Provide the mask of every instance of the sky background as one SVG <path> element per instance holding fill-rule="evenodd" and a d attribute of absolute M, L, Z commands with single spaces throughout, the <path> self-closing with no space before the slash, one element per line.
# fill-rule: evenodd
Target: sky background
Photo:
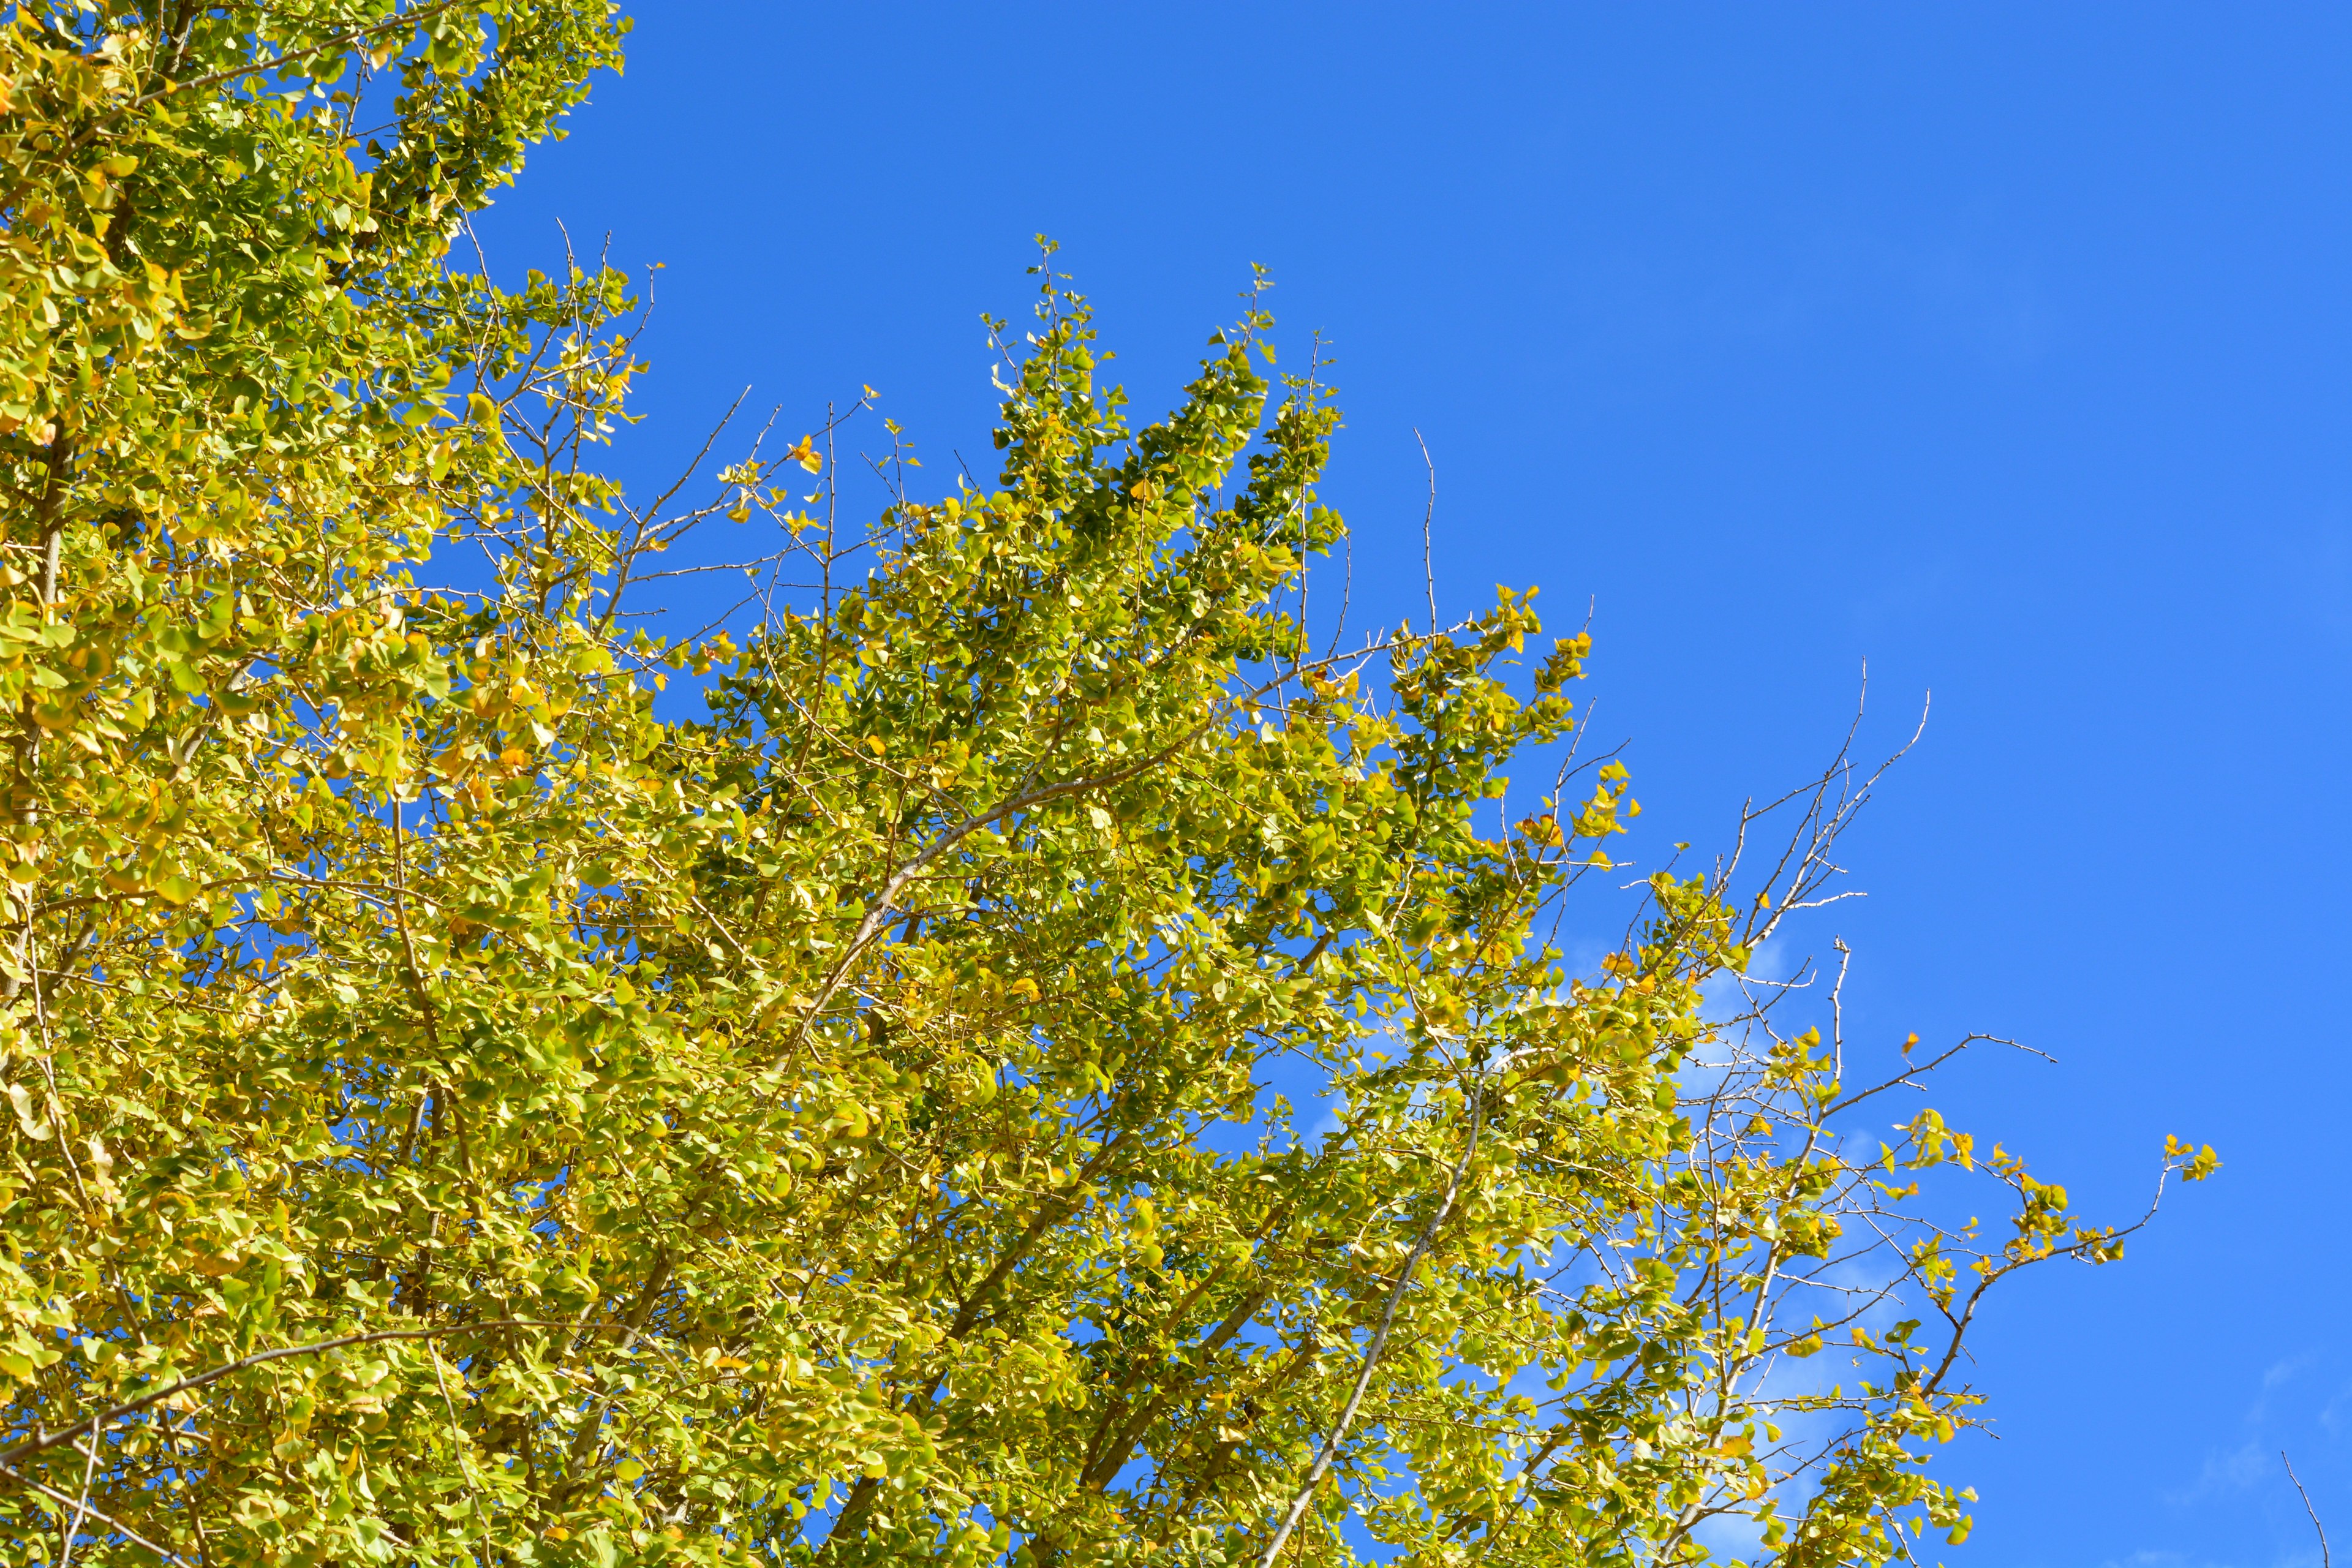
<path fill-rule="evenodd" d="M 2345 784 L 2352 616 L 2352 10 L 2316 6 L 1893 6 L 839 5 L 640 0 L 629 61 L 478 226 L 501 271 L 558 256 L 557 221 L 632 269 L 662 262 L 642 412 L 614 466 L 646 491 L 746 384 L 793 436 L 870 383 L 944 489 L 958 450 L 984 474 L 992 403 L 979 313 L 1024 311 L 1037 230 L 1091 296 L 1139 415 L 1163 408 L 1259 261 L 1292 364 L 1322 331 L 1347 414 L 1326 494 L 1355 527 L 1354 625 L 1421 613 L 1422 432 L 1438 471 L 1434 558 L 1449 616 L 1530 583 L 1562 624 L 1592 611 L 1594 734 L 1626 750 L 1644 813 L 1629 851 L 1647 865 L 1675 838 L 1720 845 L 1744 797 L 1795 783 L 1833 751 L 1869 661 L 1865 750 L 1892 747 L 1932 689 L 1933 720 L 1847 847 L 1863 900 L 1806 934 L 1857 949 L 1849 1014 L 1862 1040 L 2005 1033 L 2059 1057 L 1976 1060 L 1937 1090 L 1948 1115 L 2026 1154 L 2095 1218 L 2126 1218 L 2143 1203 L 2167 1132 L 2218 1145 L 2222 1175 L 2181 1192 L 2120 1267 L 2044 1273 L 1998 1298 L 1977 1346 L 2000 1438 L 1964 1443 L 1937 1468 L 1983 1493 L 1975 1539 L 1929 1558 L 1985 1568 L 2211 1568 L 2317 1563 L 2317 1547 L 2277 1458 L 2287 1448 L 2341 1541 L 2352 1541 L 2352 1346 L 2346 1338 Z"/>

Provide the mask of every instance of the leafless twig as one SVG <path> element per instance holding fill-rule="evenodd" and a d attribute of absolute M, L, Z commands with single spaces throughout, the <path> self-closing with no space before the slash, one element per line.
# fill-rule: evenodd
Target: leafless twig
<path fill-rule="evenodd" d="M 2322 1552 L 2322 1568 L 2330 1568 L 2329 1549 L 2324 1528 L 2306 1491 L 2294 1471 L 2285 1451 L 2282 1449 L 2281 1458 L 2291 1480 L 2295 1487 L 2317 1533 Z"/>
<path fill-rule="evenodd" d="M 1437 611 L 1434 587 L 1433 542 L 1433 513 L 1436 490 L 1434 467 L 1424 439 L 1415 426 L 1412 430 L 1423 454 L 1427 473 L 1427 501 L 1423 523 L 1424 573 L 1431 635 L 1435 636 L 1437 628 Z"/>

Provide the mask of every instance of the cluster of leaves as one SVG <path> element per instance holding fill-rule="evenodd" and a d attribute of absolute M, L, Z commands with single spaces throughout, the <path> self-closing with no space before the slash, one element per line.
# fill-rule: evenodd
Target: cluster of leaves
<path fill-rule="evenodd" d="M 635 363 L 625 284 L 575 266 L 509 292 L 446 265 L 451 235 L 618 49 L 604 0 L 50 3 L 0 25 L 0 690 L 10 717 L 0 912 L 0 1535 L 12 1563 L 1696 1563 L 1729 1541 L 1784 1564 L 1885 1562 L 1906 1517 L 1959 1531 L 1961 1497 L 1921 1468 L 1976 1406 L 1953 1368 L 1983 1289 L 2042 1258 L 2111 1258 L 2119 1236 L 2067 1221 L 2064 1194 L 1921 1114 L 1891 1148 L 1831 1131 L 1856 1104 L 1839 1037 L 1777 1030 L 1770 997 L 1727 1008 L 1759 943 L 1814 898 L 1858 795 L 1835 772 L 1799 801 L 1795 848 L 1735 903 L 1737 864 L 1650 878 L 1643 921 L 1594 976 L 1570 975 L 1543 926 L 1637 809 L 1614 763 L 1507 826 L 1510 759 L 1571 736 L 1581 636 L 1513 674 L 1539 624 L 1528 593 L 1458 626 L 1317 651 L 1299 598 L 1343 526 L 1315 495 L 1336 416 L 1313 372 L 1279 380 L 1254 299 L 1167 418 L 1135 427 L 1105 384 L 1085 304 L 1046 271 L 1037 329 L 1006 353 L 998 485 L 895 503 L 857 540 L 838 529 L 834 429 L 726 468 L 708 506 L 635 510 L 588 459 L 621 422 Z M 722 513 L 774 529 L 757 633 L 663 645 L 619 607 L 690 523 Z M 1997 1247 L 1911 1216 L 1916 1173 L 1935 1165 L 2006 1184 L 2016 1234 Z M 1848 1336 L 1864 1381 L 1823 1388 L 1789 1364 Z M 704 681 L 706 717 L 659 718 L 654 696 L 678 671 Z M 1297 1126 L 1274 1081 L 1310 1087 L 1326 1123 Z"/>

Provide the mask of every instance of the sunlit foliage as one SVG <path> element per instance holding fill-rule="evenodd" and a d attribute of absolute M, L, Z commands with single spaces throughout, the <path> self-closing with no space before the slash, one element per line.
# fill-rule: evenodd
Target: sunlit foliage
<path fill-rule="evenodd" d="M 634 508 L 596 468 L 637 366 L 625 280 L 569 263 L 509 292 L 450 262 L 452 237 L 618 52 L 603 0 L 40 3 L 0 26 L 0 692 L 10 718 L 0 839 L 0 1557 L 91 1563 L 1879 1563 L 1904 1530 L 1963 1534 L 1962 1494 L 1924 1467 L 1977 1406 L 1956 1352 L 1984 1287 L 2040 1258 L 2109 1258 L 2121 1236 L 2072 1222 L 2063 1194 L 1852 1072 L 1832 1009 L 1801 1030 L 1749 969 L 1760 942 L 1824 894 L 1830 846 L 1868 789 L 1843 767 L 1747 826 L 1778 856 L 1637 874 L 1611 864 L 1636 810 L 1622 764 L 1570 752 L 1585 637 L 1544 643 L 1529 591 L 1457 626 L 1310 641 L 1307 574 L 1343 536 L 1315 490 L 1338 420 L 1315 365 L 1282 378 L 1255 294 L 1164 419 L 1130 424 L 1080 300 L 1046 266 L 1034 330 L 1005 328 L 998 474 L 896 498 L 870 533 L 843 523 L 833 424 L 740 459 L 688 510 Z M 631 627 L 688 527 L 730 517 L 764 539 L 756 629 L 662 642 Z M 1552 928 L 1615 907 L 1570 889 L 1641 874 L 1647 902 L 1605 961 L 1572 973 Z M 2010 1200 L 1990 1237 L 1909 1216 L 1929 1167 Z"/>

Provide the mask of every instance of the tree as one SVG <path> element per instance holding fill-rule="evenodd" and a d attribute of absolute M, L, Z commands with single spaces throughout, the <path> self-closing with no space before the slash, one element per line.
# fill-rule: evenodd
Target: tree
<path fill-rule="evenodd" d="M 509 292 L 446 264 L 450 237 L 616 53 L 622 27 L 593 0 L 100 5 L 23 4 L 0 33 L 5 548 L 0 670 L 10 711 L 0 1247 L 0 1533 L 12 1561 L 110 1563 L 1341 1563 L 1380 1546 L 1414 1563 L 1695 1563 L 1726 1543 L 1784 1564 L 1885 1562 L 1906 1517 L 1961 1533 L 1963 1494 L 1923 1473 L 1932 1445 L 1978 1418 L 1958 1352 L 1985 1289 L 2039 1259 L 2114 1258 L 2126 1232 L 2073 1224 L 2063 1193 L 1918 1110 L 1894 1148 L 1836 1131 L 1878 1089 L 1848 1073 L 1843 1031 L 1782 1026 L 1785 989 L 1743 979 L 1757 945 L 1823 896 L 1833 839 L 1869 792 L 1844 762 L 1741 831 L 1793 820 L 1786 854 L 1650 875 L 1641 919 L 1597 974 L 1571 975 L 1544 931 L 1637 809 L 1620 763 L 1570 758 L 1528 816 L 1507 821 L 1505 769 L 1571 736 L 1581 635 L 1514 672 L 1538 624 L 1529 590 L 1463 624 L 1316 649 L 1304 584 L 1343 529 L 1314 490 L 1337 418 L 1313 367 L 1278 381 L 1255 297 L 1166 418 L 1134 426 L 1099 369 L 1086 303 L 1044 266 L 1037 329 L 1005 355 L 998 484 L 897 499 L 866 534 L 839 527 L 835 428 L 722 469 L 705 505 L 640 509 L 594 471 L 637 365 L 625 280 L 573 264 Z M 661 643 L 625 614 L 684 530 L 722 512 L 775 531 L 759 630 Z M 1927 1169 L 2004 1188 L 2013 1226 L 1997 1243 L 1914 1212 Z M 1832 1334 L 1864 1370 L 1832 1388 L 1801 1375 Z M 666 719 L 654 698 L 674 674 L 700 682 L 705 717 Z"/>

